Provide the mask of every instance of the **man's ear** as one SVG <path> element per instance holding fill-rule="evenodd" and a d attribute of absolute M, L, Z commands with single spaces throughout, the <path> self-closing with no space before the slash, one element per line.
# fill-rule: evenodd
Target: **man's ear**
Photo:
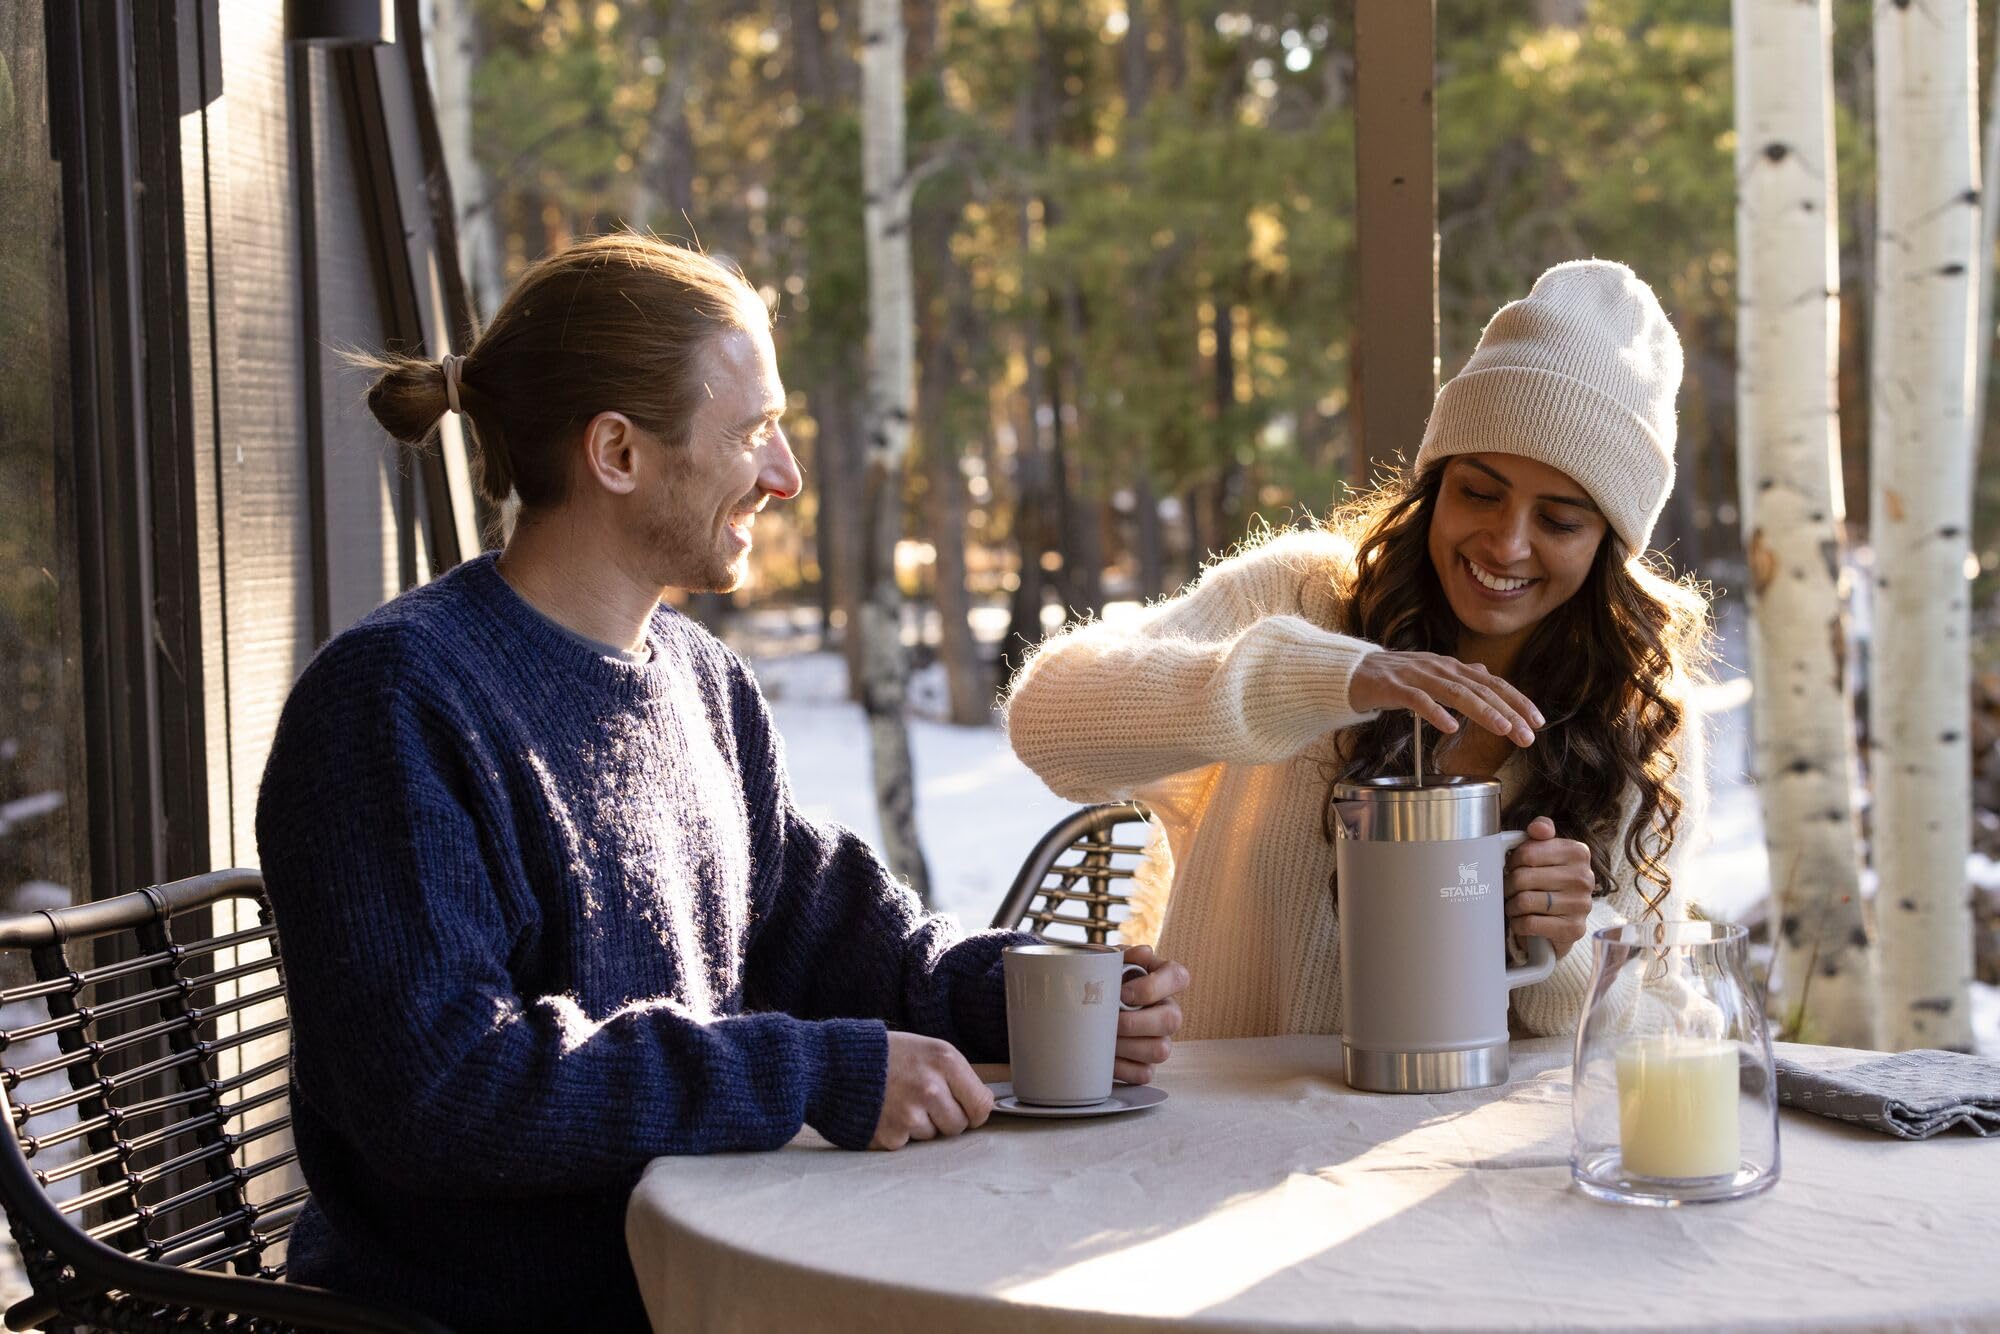
<path fill-rule="evenodd" d="M 596 485 L 613 494 L 626 496 L 636 489 L 640 428 L 619 412 L 602 412 L 587 422 L 583 436 L 583 461 L 586 474 Z"/>

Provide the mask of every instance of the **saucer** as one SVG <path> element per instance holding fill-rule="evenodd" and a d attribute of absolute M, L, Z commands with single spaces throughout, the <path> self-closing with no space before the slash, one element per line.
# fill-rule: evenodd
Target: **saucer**
<path fill-rule="evenodd" d="M 1011 1082 L 997 1082 L 986 1085 L 995 1094 L 995 1111 L 1011 1115 L 1042 1118 L 1078 1118 L 1103 1116 L 1155 1106 L 1167 1100 L 1167 1092 L 1155 1086 L 1115 1084 L 1109 1097 L 1097 1103 L 1081 1106 L 1048 1106 L 1023 1103 L 1013 1095 Z"/>

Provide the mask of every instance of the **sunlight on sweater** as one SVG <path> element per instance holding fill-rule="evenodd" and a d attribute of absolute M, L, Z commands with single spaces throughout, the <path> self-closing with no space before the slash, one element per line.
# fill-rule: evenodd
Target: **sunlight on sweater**
<path fill-rule="evenodd" d="M 537 998 L 532 1009 L 547 1016 L 557 1036 L 559 1055 L 568 1057 L 583 1047 L 608 1026 L 626 1017 L 658 1012 L 675 1014 L 688 1022 L 701 1023 L 712 1021 L 719 1016 L 711 1010 L 703 1010 L 666 997 L 648 998 L 632 1002 L 598 1019 L 593 1019 L 574 996 L 567 994 L 554 994 Z M 491 1027 L 496 1032 L 528 1019 L 531 1013 L 509 997 L 494 997 Z"/>

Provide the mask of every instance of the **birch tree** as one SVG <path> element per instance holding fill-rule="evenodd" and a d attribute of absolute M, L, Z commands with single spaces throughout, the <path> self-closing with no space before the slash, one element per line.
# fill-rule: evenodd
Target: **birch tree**
<path fill-rule="evenodd" d="M 1884 1037 L 1892 1048 L 1970 1046 L 1971 921 L 1966 865 L 1969 848 L 1969 684 L 1967 555 L 1972 474 L 1973 261 L 1980 224 L 1974 125 L 1974 12 L 1968 0 L 1930 0 L 1876 6 L 1878 221 L 1871 425 L 1871 534 L 1875 551 L 1874 671 L 1869 689 Z"/>
<path fill-rule="evenodd" d="M 455 206 L 458 246 L 470 300 L 481 322 L 493 314 L 503 294 L 500 236 L 494 220 L 489 182 L 474 152 L 473 72 L 481 58 L 479 25 L 470 0 L 431 0 L 432 39 L 430 44 L 435 80 L 438 124 Z"/>
<path fill-rule="evenodd" d="M 1754 691 L 1756 759 L 1777 925 L 1771 1015 L 1797 1040 L 1874 1046 L 1872 961 L 1862 915 L 1859 850 L 1852 798 L 1856 768 L 1842 581 L 1844 504 L 1837 418 L 1838 276 L 1828 0 L 1734 0 L 1738 267 L 1738 458 L 1741 513 L 1750 563 L 1750 654 Z"/>
<path fill-rule="evenodd" d="M 914 392 L 914 308 L 909 212 L 914 189 L 905 151 L 904 32 L 899 0 L 862 0 L 862 149 L 869 316 L 866 519 L 869 592 L 862 610 L 864 705 L 869 721 L 874 781 L 884 849 L 890 865 L 930 904 L 928 874 L 915 826 L 913 770 L 907 728 L 908 665 L 901 638 L 902 597 L 896 580 L 895 557 L 902 527 L 904 465 L 909 450 Z"/>
<path fill-rule="evenodd" d="M 2000 77 L 1993 77 L 1993 71 L 2000 71 L 2000 24 L 1996 24 L 1989 82 L 1981 176 L 1982 208 L 1979 246 L 1975 270 L 1978 294 L 1977 313 L 1974 329 L 1976 354 L 1974 378 L 1974 407 L 1971 418 L 1972 447 L 1978 451 L 1983 431 L 1990 388 L 1990 368 L 1994 330 L 1995 246 L 2000 237 L 2000 210 L 1992 197 L 1996 179 L 2000 179 Z"/>

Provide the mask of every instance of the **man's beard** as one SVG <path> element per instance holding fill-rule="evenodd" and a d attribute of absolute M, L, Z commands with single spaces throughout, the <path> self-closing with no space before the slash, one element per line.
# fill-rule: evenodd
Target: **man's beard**
<path fill-rule="evenodd" d="M 741 586 L 747 575 L 749 551 L 724 553 L 709 538 L 708 531 L 694 528 L 664 505 L 649 512 L 646 527 L 647 548 L 659 555 L 660 584 L 694 593 L 731 593 Z"/>
<path fill-rule="evenodd" d="M 704 587 L 696 588 L 690 586 L 689 591 L 723 594 L 733 593 L 746 581 L 748 573 L 748 551 L 727 558 L 715 572 L 717 577 L 708 581 Z"/>

